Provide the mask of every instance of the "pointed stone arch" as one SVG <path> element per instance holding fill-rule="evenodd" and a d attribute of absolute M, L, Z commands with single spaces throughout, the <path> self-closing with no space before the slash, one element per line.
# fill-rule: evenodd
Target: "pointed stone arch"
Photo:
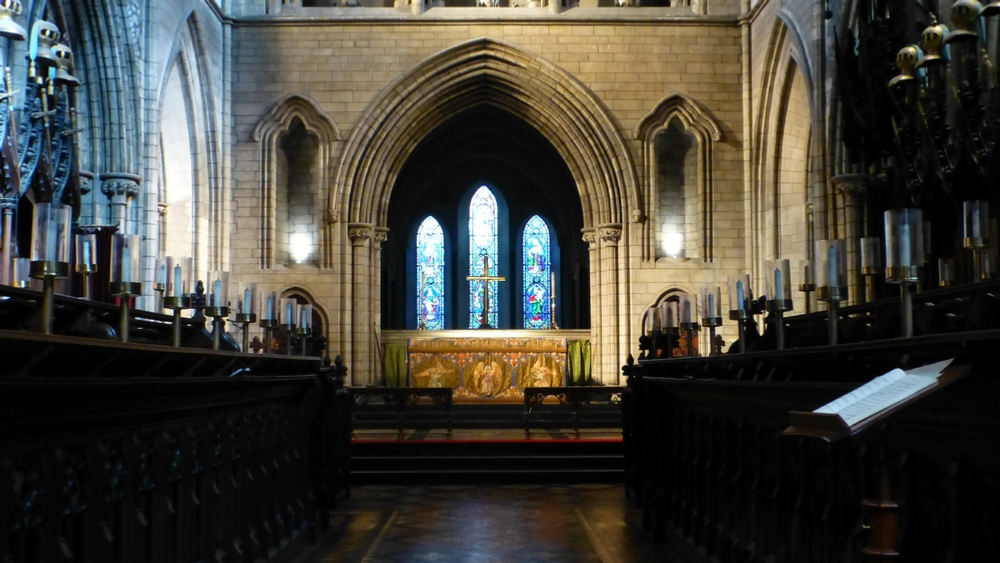
<path fill-rule="evenodd" d="M 710 263 L 714 258 L 712 237 L 714 156 L 715 146 L 722 138 L 722 132 L 716 120 L 692 98 L 680 93 L 671 93 L 664 97 L 645 114 L 633 131 L 633 139 L 642 142 L 643 166 L 645 186 L 644 194 L 648 207 L 646 214 L 651 217 L 656 216 L 655 210 L 651 207 L 656 199 L 654 194 L 657 174 L 655 141 L 656 136 L 668 128 L 675 119 L 686 133 L 693 135 L 697 142 L 697 185 L 698 201 L 697 228 L 702 260 Z M 654 250 L 656 221 L 647 221 L 643 230 L 643 260 L 649 260 L 655 256 Z"/>
<path fill-rule="evenodd" d="M 453 114 L 481 104 L 492 104 L 532 124 L 551 142 L 566 163 L 580 191 L 586 227 L 622 222 L 628 210 L 642 210 L 630 152 L 612 117 L 596 96 L 571 74 L 538 55 L 508 43 L 490 38 L 480 38 L 449 48 L 428 59 L 386 87 L 369 106 L 347 140 L 335 182 L 334 211 L 342 205 L 350 222 L 384 225 L 391 189 L 407 156 L 423 137 Z"/>
<path fill-rule="evenodd" d="M 341 140 L 341 131 L 336 123 L 316 102 L 301 94 L 290 94 L 276 102 L 267 113 L 262 116 L 252 131 L 251 139 L 260 144 L 261 156 L 260 229 L 259 242 L 261 251 L 260 267 L 267 269 L 274 266 L 275 258 L 276 206 L 278 181 L 276 161 L 280 138 L 292 128 L 296 121 L 301 122 L 307 132 L 318 139 L 318 182 L 320 198 L 329 192 L 334 144 Z M 321 222 L 319 247 L 319 264 L 321 268 L 331 267 L 333 258 L 331 225 L 324 216 Z"/>

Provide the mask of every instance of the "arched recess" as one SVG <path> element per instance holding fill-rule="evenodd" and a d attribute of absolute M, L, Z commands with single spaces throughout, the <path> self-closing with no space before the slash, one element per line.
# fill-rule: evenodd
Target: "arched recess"
<path fill-rule="evenodd" d="M 595 357 L 598 378 L 606 382 L 618 382 L 620 360 L 631 339 L 627 313 L 630 301 L 628 260 L 629 222 L 644 221 L 643 206 L 631 153 L 614 119 L 596 96 L 569 73 L 535 53 L 495 39 L 479 38 L 451 47 L 427 59 L 388 85 L 365 110 L 346 142 L 331 194 L 329 217 L 346 217 L 339 229 L 351 242 L 351 253 L 344 252 L 344 270 L 353 282 L 344 298 L 341 347 L 353 349 L 352 378 L 356 384 L 375 380 L 370 367 L 378 361 L 371 330 L 380 320 L 379 287 L 369 280 L 380 280 L 381 247 L 378 229 L 387 229 L 388 201 L 401 169 L 421 139 L 452 116 L 482 105 L 496 107 L 530 124 L 549 141 L 565 164 L 578 190 L 583 214 L 584 236 L 593 239 L 590 286 L 600 293 L 591 298 L 592 339 L 597 342 Z"/>
<path fill-rule="evenodd" d="M 315 298 L 312 292 L 300 285 L 293 285 L 284 286 L 279 292 L 280 297 L 284 298 L 300 296 L 304 299 L 306 303 L 313 305 L 313 322 L 315 328 L 318 321 L 319 323 L 319 330 L 313 331 L 328 336 L 330 326 L 328 313 L 324 307 Z"/>
<path fill-rule="evenodd" d="M 276 213 L 279 179 L 278 153 L 282 139 L 300 123 L 308 133 L 316 137 L 317 141 L 315 163 L 320 196 L 329 192 L 331 159 L 335 143 L 341 139 L 341 132 L 335 121 L 312 100 L 302 94 L 292 94 L 280 99 L 259 121 L 252 132 L 252 140 L 260 143 L 261 157 L 261 182 L 260 229 L 259 242 L 261 250 L 260 268 L 273 268 L 275 261 L 276 235 Z M 320 233 L 318 262 L 321 268 L 330 268 L 333 261 L 331 214 L 318 218 L 323 227 L 317 229 Z"/>
<path fill-rule="evenodd" d="M 805 205 L 816 202 L 809 188 L 814 171 L 809 158 L 814 153 L 815 133 L 812 127 L 814 106 L 812 76 L 805 47 L 796 29 L 787 22 L 793 21 L 785 14 L 780 14 L 775 22 L 764 63 L 764 76 L 753 128 L 753 147 L 751 160 L 750 237 L 749 255 L 755 279 L 754 286 L 759 287 L 763 281 L 763 260 L 775 258 L 804 258 L 809 252 L 807 241 L 811 240 L 812 226 L 806 223 Z M 789 112 L 800 113 L 803 102 L 810 110 L 804 121 L 810 124 L 805 133 L 792 135 L 787 122 Z M 793 182 L 800 187 L 792 201 L 790 187 Z M 799 239 L 795 249 L 788 248 L 788 242 L 794 238 Z M 799 284 L 797 271 L 793 276 L 792 284 Z M 785 197 L 785 205 L 781 202 L 783 189 Z"/>
<path fill-rule="evenodd" d="M 682 94 L 672 93 L 661 99 L 639 122 L 633 132 L 633 139 L 642 141 L 643 173 L 647 206 L 646 216 L 658 217 L 653 206 L 657 205 L 656 191 L 657 167 L 656 142 L 657 136 L 667 131 L 673 121 L 679 123 L 684 132 L 694 136 L 697 142 L 696 152 L 697 164 L 697 216 L 693 218 L 699 236 L 697 244 L 700 248 L 700 258 L 706 262 L 711 262 L 714 256 L 712 239 L 713 196 L 712 192 L 715 144 L 721 141 L 722 133 L 718 123 L 696 101 Z M 655 257 L 655 229 L 659 228 L 655 221 L 647 221 L 643 231 L 643 260 L 649 260 Z"/>
<path fill-rule="evenodd" d="M 678 314 L 682 316 L 683 312 L 679 310 L 684 297 L 694 308 L 691 312 L 695 319 L 701 319 L 701 312 L 697 308 L 696 298 L 697 292 L 678 286 L 674 286 L 660 292 L 653 300 L 647 303 L 639 317 L 639 325 L 633 328 L 637 334 L 647 334 L 647 326 L 653 326 L 654 309 L 658 310 L 663 302 L 678 303 Z M 686 337 L 682 330 L 677 341 L 678 351 L 670 355 L 676 354 L 686 356 Z M 699 353 L 701 341 L 698 337 L 698 333 L 696 330 L 692 346 L 695 355 Z M 658 319 L 661 323 L 666 322 L 662 319 Z"/>
<path fill-rule="evenodd" d="M 580 191 L 586 227 L 623 222 L 622 216 L 630 209 L 633 220 L 643 217 L 630 153 L 611 116 L 598 99 L 578 79 L 542 57 L 511 44 L 489 38 L 479 38 L 448 49 L 428 59 L 386 87 L 370 105 L 347 140 L 334 186 L 335 195 L 330 202 L 335 214 L 342 202 L 349 223 L 385 224 L 389 192 L 407 156 L 423 137 L 413 132 L 429 132 L 452 115 L 480 104 L 491 104 L 531 123 L 552 143 L 566 163 Z"/>

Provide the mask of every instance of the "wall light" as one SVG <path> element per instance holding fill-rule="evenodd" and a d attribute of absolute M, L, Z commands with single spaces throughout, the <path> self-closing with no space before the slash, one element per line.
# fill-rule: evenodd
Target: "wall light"
<path fill-rule="evenodd" d="M 663 246 L 664 252 L 671 257 L 678 257 L 681 255 L 684 243 L 684 234 L 675 232 L 673 233 L 664 233 Z"/>
<path fill-rule="evenodd" d="M 292 259 L 295 263 L 302 263 L 307 261 L 312 251 L 312 241 L 309 233 L 293 233 L 290 238 L 290 252 Z"/>

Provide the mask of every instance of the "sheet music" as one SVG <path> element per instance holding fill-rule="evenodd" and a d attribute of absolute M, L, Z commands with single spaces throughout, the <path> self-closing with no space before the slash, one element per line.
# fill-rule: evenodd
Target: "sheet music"
<path fill-rule="evenodd" d="M 873 415 L 927 388 L 937 384 L 937 379 L 954 359 L 952 359 L 905 371 L 897 368 L 879 377 L 813 412 L 817 413 L 838 414 L 848 426 L 852 426 Z"/>

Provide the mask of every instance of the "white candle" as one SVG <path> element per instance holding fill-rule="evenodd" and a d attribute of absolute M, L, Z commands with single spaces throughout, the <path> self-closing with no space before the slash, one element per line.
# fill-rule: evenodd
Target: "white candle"
<path fill-rule="evenodd" d="M 307 313 L 306 308 L 303 307 L 300 313 L 300 317 L 299 324 L 300 328 L 306 329 L 308 328 Z"/>
<path fill-rule="evenodd" d="M 708 312 L 707 317 L 716 317 L 715 313 L 714 294 L 710 292 L 708 294 Z"/>
<path fill-rule="evenodd" d="M 268 296 L 266 305 L 266 309 L 264 313 L 266 315 L 265 320 L 273 320 L 273 313 L 274 309 L 273 296 Z"/>
<path fill-rule="evenodd" d="M 174 277 L 173 287 L 171 292 L 171 296 L 178 297 L 182 297 L 183 288 L 182 279 L 182 268 L 179 264 L 174 267 L 173 271 Z"/>
<path fill-rule="evenodd" d="M 737 310 L 744 310 L 744 292 L 743 285 L 742 281 L 737 281 L 736 286 L 736 296 Z"/>
<path fill-rule="evenodd" d="M 131 252 L 128 246 L 124 246 L 122 251 L 121 272 L 121 283 L 131 283 Z"/>
<path fill-rule="evenodd" d="M 838 286 L 837 252 L 836 246 L 831 245 L 828 251 L 828 283 L 829 287 L 834 287 Z"/>
<path fill-rule="evenodd" d="M 293 306 L 291 302 L 286 304 L 285 317 L 285 324 L 293 324 L 294 318 L 293 310 Z"/>
<path fill-rule="evenodd" d="M 252 309 L 251 292 L 250 288 L 245 288 L 243 295 L 243 301 L 240 307 L 240 312 L 244 314 L 251 314 L 253 313 Z"/>
<path fill-rule="evenodd" d="M 910 233 L 909 226 L 906 222 L 901 225 L 900 236 L 900 257 L 899 262 L 900 266 L 905 267 L 913 265 L 913 261 L 911 260 L 910 239 Z"/>
<path fill-rule="evenodd" d="M 91 245 L 89 240 L 84 240 L 83 249 L 83 263 L 88 266 L 93 264 L 91 257 Z"/>

